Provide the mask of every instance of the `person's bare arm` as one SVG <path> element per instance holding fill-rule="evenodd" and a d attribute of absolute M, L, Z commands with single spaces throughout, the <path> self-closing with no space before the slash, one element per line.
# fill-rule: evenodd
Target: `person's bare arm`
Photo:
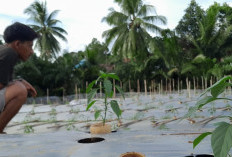
<path fill-rule="evenodd" d="M 27 90 L 31 95 L 31 96 L 35 97 L 37 94 L 37 93 L 34 87 L 29 83 L 25 80 L 21 79 L 23 80 L 20 80 L 25 86 Z"/>

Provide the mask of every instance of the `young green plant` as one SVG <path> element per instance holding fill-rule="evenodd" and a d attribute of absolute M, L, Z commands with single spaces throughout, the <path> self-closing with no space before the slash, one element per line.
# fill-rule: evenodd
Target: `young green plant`
<path fill-rule="evenodd" d="M 195 139 L 193 143 L 193 148 L 195 148 L 203 139 L 209 135 L 211 135 L 211 145 L 214 155 L 214 157 L 227 157 L 232 147 L 232 126 L 231 122 L 232 118 L 231 116 L 220 116 L 220 118 L 228 118 L 230 121 L 230 123 L 223 121 L 216 124 L 216 128 L 211 132 L 206 132 L 202 134 Z M 200 99 L 199 99 L 194 107 L 189 108 L 189 112 L 185 115 L 185 117 L 189 117 L 199 109 L 200 109 L 207 104 L 214 101 L 219 100 L 227 100 L 232 101 L 232 99 L 224 97 L 218 97 L 225 91 L 227 87 L 232 86 L 232 84 L 228 81 L 232 79 L 232 77 L 230 76 L 225 76 L 213 85 L 207 89 L 206 88 L 205 92 L 200 95 Z M 211 94 L 206 94 L 209 93 Z"/>
<path fill-rule="evenodd" d="M 116 115 L 119 120 L 120 117 L 122 112 L 119 106 L 117 101 L 112 99 L 113 95 L 113 88 L 112 81 L 110 80 L 114 79 L 118 81 L 120 81 L 119 77 L 116 74 L 112 73 L 108 73 L 100 72 L 100 76 L 95 80 L 90 83 L 86 91 L 88 94 L 87 98 L 88 100 L 88 105 L 86 109 L 87 110 L 89 110 L 98 100 L 94 100 L 95 95 L 97 94 L 98 90 L 100 90 L 100 86 L 98 84 L 99 80 L 103 82 L 103 86 L 102 89 L 104 92 L 104 102 L 103 100 L 104 107 L 102 119 L 103 121 L 103 125 L 105 125 L 108 108 L 109 105 L 109 103 L 113 111 Z M 115 86 L 117 90 L 121 95 L 125 100 L 124 93 L 120 87 L 116 85 Z M 96 119 L 101 115 L 101 111 L 99 110 L 98 109 L 95 113 L 95 119 Z M 95 88 L 93 87 L 96 86 Z"/>

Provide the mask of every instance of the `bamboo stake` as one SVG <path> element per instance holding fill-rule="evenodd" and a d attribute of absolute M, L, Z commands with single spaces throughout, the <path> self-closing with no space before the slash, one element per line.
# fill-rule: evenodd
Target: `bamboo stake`
<path fill-rule="evenodd" d="M 100 82 L 100 98 L 102 98 L 102 82 Z"/>
<path fill-rule="evenodd" d="M 181 86 L 180 93 L 182 91 L 183 87 L 183 81 L 181 80 L 180 82 Z"/>
<path fill-rule="evenodd" d="M 47 87 L 47 104 L 49 104 L 49 89 Z"/>
<path fill-rule="evenodd" d="M 131 92 L 131 81 L 129 79 L 129 92 Z"/>
<path fill-rule="evenodd" d="M 187 91 L 189 87 L 187 86 L 189 85 L 188 82 L 188 76 L 186 79 L 186 85 Z"/>
<path fill-rule="evenodd" d="M 205 77 L 205 89 L 207 89 L 207 77 Z"/>
<path fill-rule="evenodd" d="M 171 95 L 172 89 L 171 85 L 172 85 L 171 79 L 169 79 L 169 92 Z"/>
<path fill-rule="evenodd" d="M 189 90 L 189 98 L 191 98 L 191 82 L 190 80 L 188 84 L 190 85 L 188 85 L 189 89 L 188 92 Z"/>
<path fill-rule="evenodd" d="M 163 92 L 163 80 L 161 80 L 161 95 Z"/>
<path fill-rule="evenodd" d="M 146 80 L 144 80 L 144 84 L 145 96 L 147 96 L 147 84 Z"/>
<path fill-rule="evenodd" d="M 194 89 L 194 97 L 196 94 L 196 86 L 195 77 L 193 77 Z"/>
<path fill-rule="evenodd" d="M 230 96 L 231 94 L 231 86 L 228 87 L 229 93 Z M 230 79 L 229 82 L 230 83 L 231 83 Z"/>
<path fill-rule="evenodd" d="M 115 82 L 115 79 L 113 79 L 113 96 L 115 99 L 116 95 Z"/>
<path fill-rule="evenodd" d="M 79 93 L 79 99 L 81 99 L 80 87 L 79 89 L 78 87 Z"/>
<path fill-rule="evenodd" d="M 161 84 L 159 82 L 158 88 L 159 86 L 158 90 L 159 88 L 159 96 L 161 93 Z"/>
<path fill-rule="evenodd" d="M 212 75 L 210 81 L 210 86 L 212 86 L 213 82 L 212 77 Z"/>
<path fill-rule="evenodd" d="M 155 95 L 156 91 L 155 85 L 156 85 L 155 80 L 153 80 L 153 81 L 153 92 Z"/>
<path fill-rule="evenodd" d="M 172 87 L 174 93 L 175 89 L 175 82 L 174 78 L 172 79 L 173 85 L 173 89 Z"/>
<path fill-rule="evenodd" d="M 168 88 L 167 77 L 166 80 L 166 94 L 168 92 Z"/>
<path fill-rule="evenodd" d="M 65 97 L 64 94 L 65 96 L 65 91 L 63 87 L 63 104 L 65 101 Z"/>
<path fill-rule="evenodd" d="M 202 90 L 204 90 L 204 81 L 203 76 L 201 76 L 202 82 Z"/>
<path fill-rule="evenodd" d="M 75 84 L 75 99 L 79 99 L 77 97 L 78 92 L 77 94 L 77 84 Z"/>
<path fill-rule="evenodd" d="M 149 86 L 149 90 L 150 98 L 152 98 L 152 88 L 153 87 Z"/>
<path fill-rule="evenodd" d="M 88 86 L 88 81 L 86 81 L 86 90 Z M 87 92 L 86 94 L 86 100 L 87 98 Z"/>
<path fill-rule="evenodd" d="M 137 92 L 139 95 L 140 91 L 140 83 L 138 78 L 137 80 Z"/>

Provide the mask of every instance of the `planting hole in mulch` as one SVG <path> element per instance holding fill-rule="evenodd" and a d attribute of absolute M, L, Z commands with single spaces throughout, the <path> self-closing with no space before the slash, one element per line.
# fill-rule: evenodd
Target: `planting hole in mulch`
<path fill-rule="evenodd" d="M 79 140 L 78 139 L 78 143 L 87 143 L 85 144 L 91 143 L 95 143 L 100 142 L 106 140 L 103 138 L 97 137 L 93 137 L 91 138 L 87 138 Z"/>
<path fill-rule="evenodd" d="M 215 157 L 213 155 L 205 154 L 197 154 L 199 155 L 195 155 L 185 156 L 186 157 Z"/>
<path fill-rule="evenodd" d="M 111 131 L 111 133 L 116 133 L 117 131 L 118 130 L 115 130 Z M 85 132 L 88 133 L 90 134 L 90 130 L 89 132 Z"/>
<path fill-rule="evenodd" d="M 121 154 L 120 157 L 145 157 L 145 155 L 137 152 L 126 152 L 128 153 Z"/>

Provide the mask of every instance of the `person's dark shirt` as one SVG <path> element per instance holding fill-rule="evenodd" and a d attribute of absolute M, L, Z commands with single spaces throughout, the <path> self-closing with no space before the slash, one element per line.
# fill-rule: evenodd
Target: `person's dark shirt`
<path fill-rule="evenodd" d="M 13 71 L 14 67 L 17 62 L 19 57 L 18 54 L 15 50 L 4 45 L 0 45 L 0 82 L 1 84 L 6 85 L 11 81 L 12 81 L 13 77 Z"/>

